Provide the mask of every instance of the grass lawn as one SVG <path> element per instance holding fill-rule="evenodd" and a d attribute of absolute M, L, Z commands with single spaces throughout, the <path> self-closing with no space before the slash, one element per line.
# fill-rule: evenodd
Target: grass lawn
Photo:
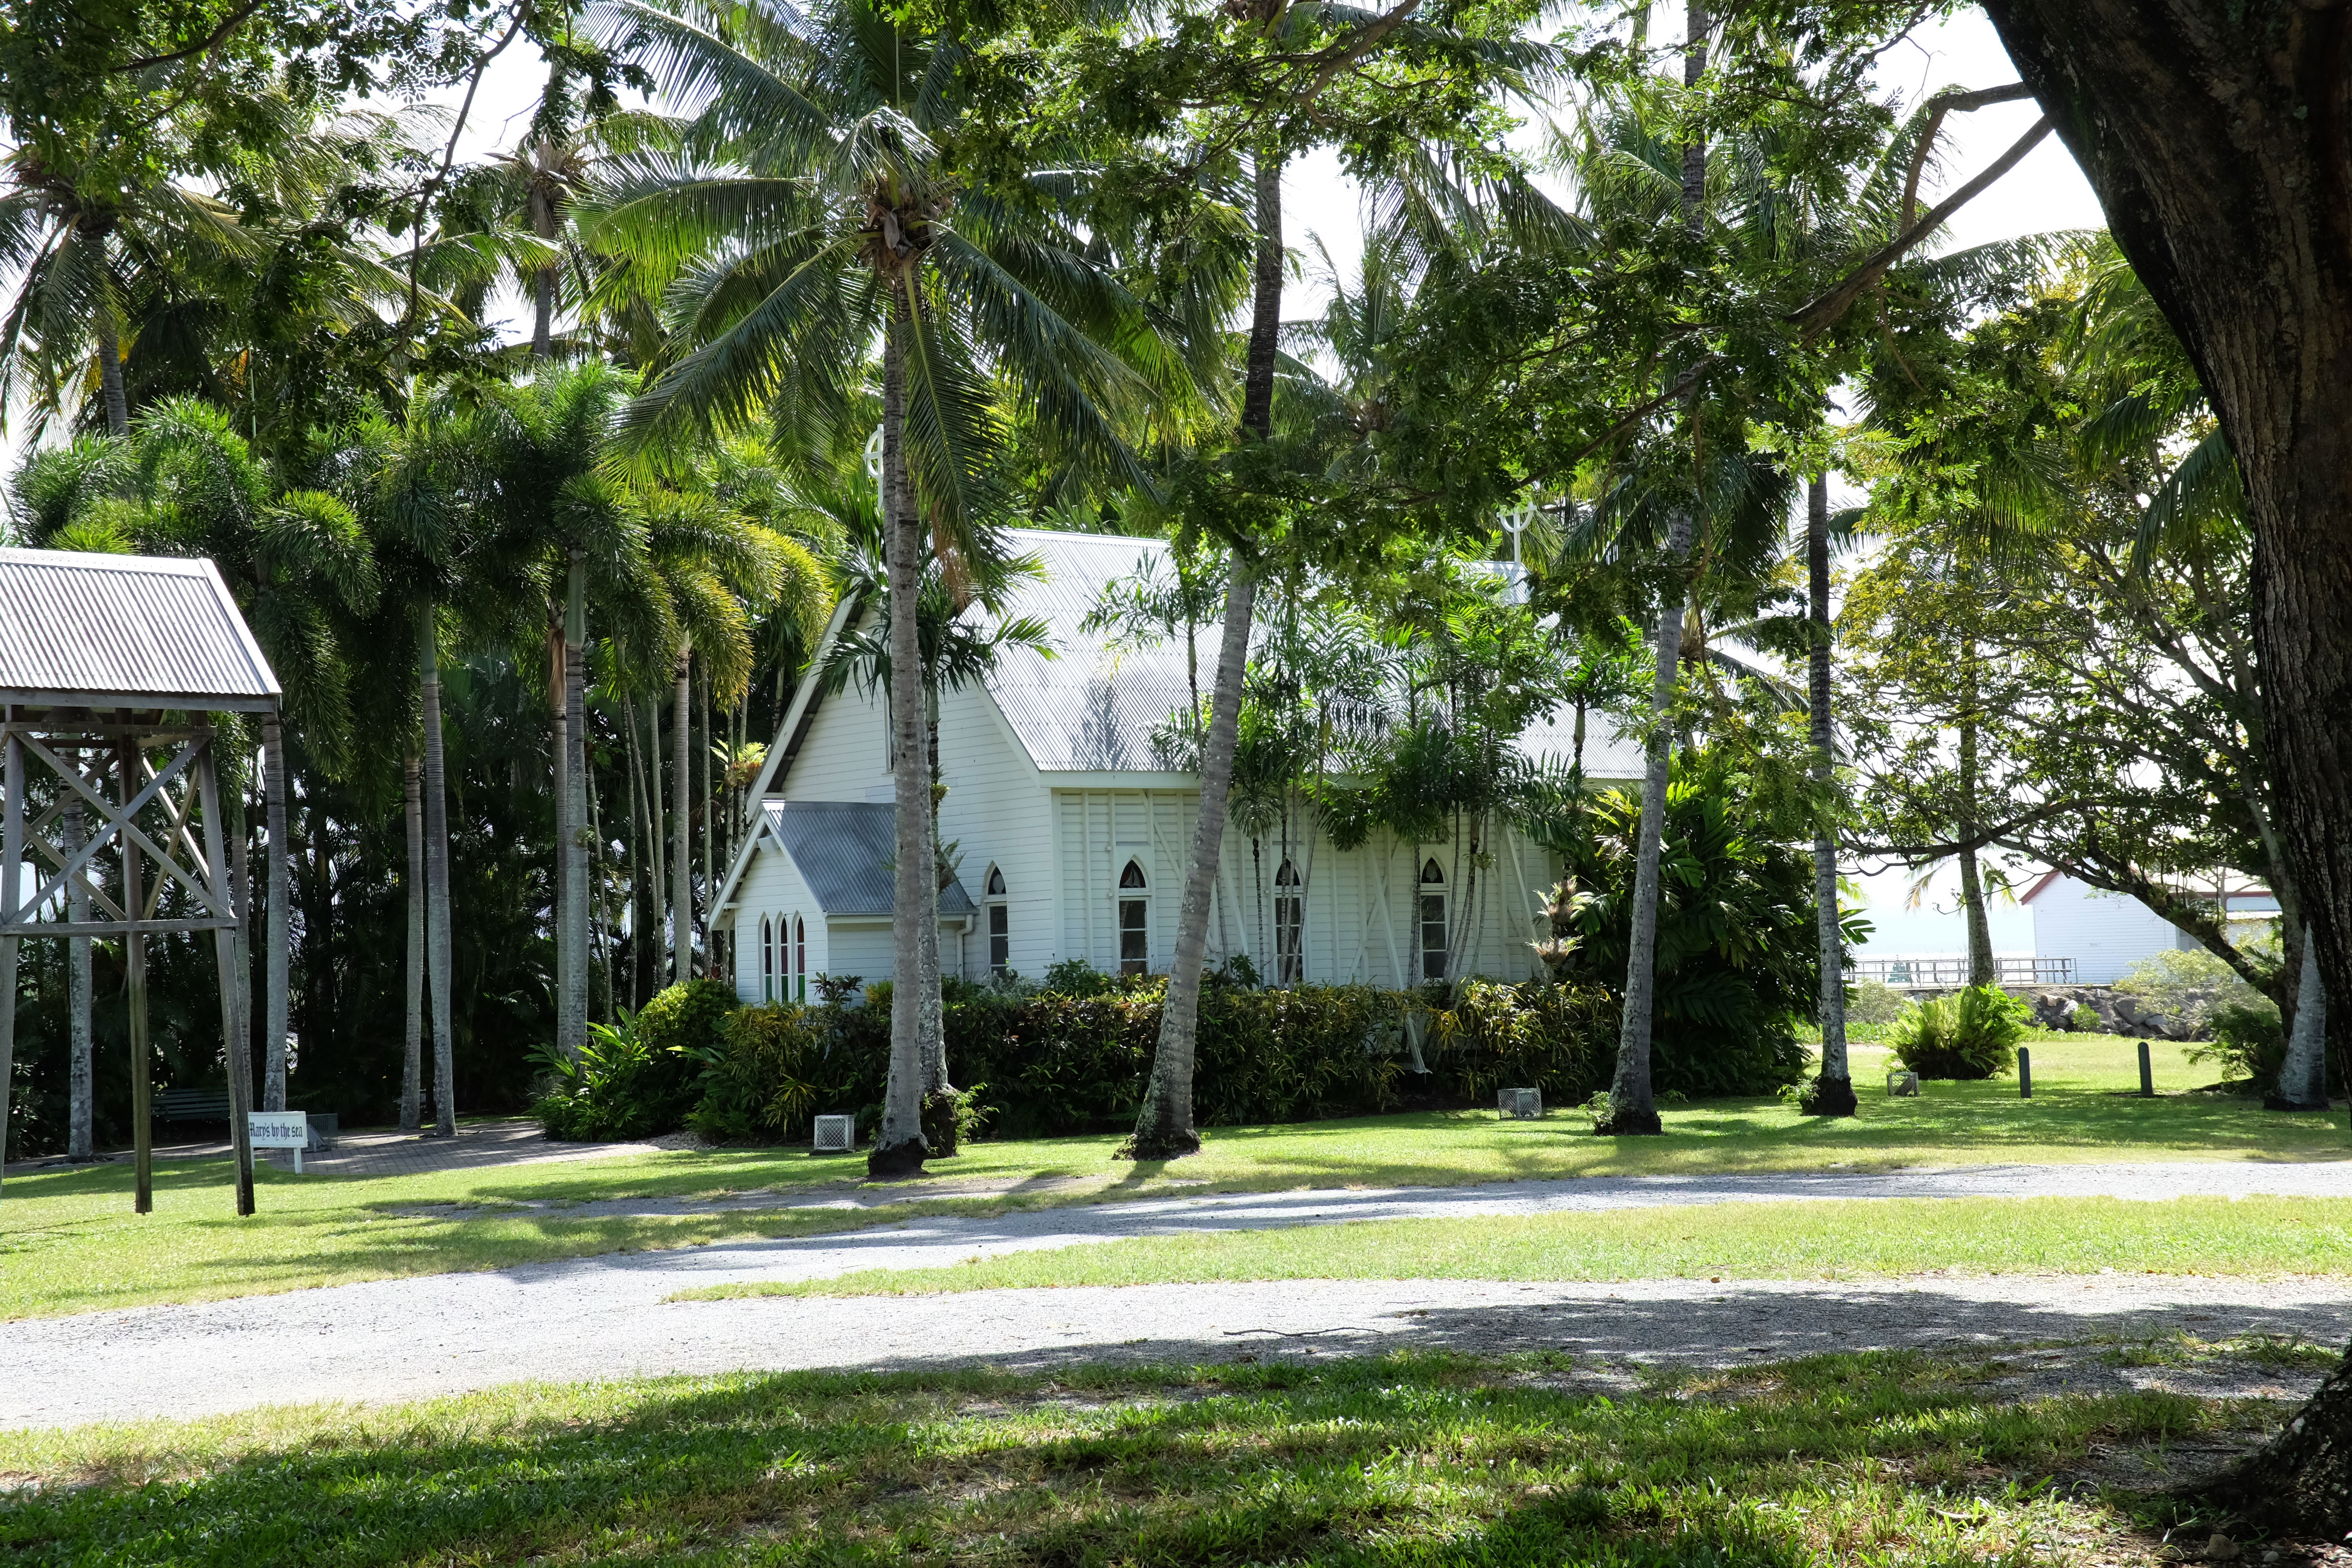
<path fill-rule="evenodd" d="M 2150 1391 L 2085 1394 L 2001 1384 L 2029 1363 L 1874 1352 L 1695 1374 L 1615 1374 L 1542 1355 L 1486 1362 L 1423 1355 L 1178 1368 L 1087 1368 L 1055 1374 L 748 1375 L 498 1391 L 407 1408 L 297 1407 L 187 1423 L 0 1435 L 0 1557 L 23 1564 L 226 1565 L 637 1562 L 680 1565 L 1000 1563 L 1009 1564 L 1644 1565 L 2156 1563 L 2165 1528 L 2202 1543 L 2211 1525 L 2150 1489 L 2252 1442 L 2284 1405 Z M 2272 1344 L 2234 1361 L 2241 1381 L 2333 1363 L 2323 1352 Z M 2217 1360 L 2217 1348 L 2182 1342 L 2087 1352 L 2108 1364 Z"/>
<path fill-rule="evenodd" d="M 945 1268 L 863 1270 L 819 1281 L 730 1284 L 679 1292 L 677 1300 L 786 1296 L 861 1296 L 1019 1288 L 1347 1279 L 1536 1281 L 1675 1278 L 1825 1279 L 1939 1274 L 2134 1273 L 2278 1276 L 2352 1274 L 2352 1199 L 2186 1198 L 2154 1204 L 2112 1199 L 1973 1199 L 1771 1203 L 1454 1219 L 1368 1221 L 1313 1227 L 1178 1234 L 1006 1254 Z"/>
<path fill-rule="evenodd" d="M 2176 1046 L 2157 1046 L 2158 1099 L 2137 1099 L 2135 1043 L 2108 1037 L 2064 1037 L 2035 1044 L 2035 1099 L 2019 1101 L 2014 1082 L 1929 1085 L 1921 1099 L 1891 1100 L 1871 1091 L 1884 1053 L 1857 1047 L 1854 1070 L 1865 1090 L 1861 1116 L 1834 1121 L 1803 1118 L 1778 1100 L 1713 1101 L 1663 1107 L 1669 1137 L 1618 1141 L 1591 1138 L 1581 1116 L 1559 1111 L 1538 1122 L 1502 1122 L 1482 1113 L 1404 1115 L 1262 1128 L 1211 1129 L 1202 1155 L 1166 1164 L 1116 1162 L 1113 1136 L 978 1143 L 904 1193 L 974 1192 L 921 1205 L 921 1212 L 980 1213 L 1183 1192 L 1425 1184 L 1621 1173 L 1732 1172 L 2143 1159 L 2342 1160 L 2352 1151 L 2341 1119 L 2266 1113 L 2248 1099 L 2183 1092 L 2210 1079 Z M 719 1150 L 393 1178 L 299 1177 L 263 1168 L 256 1219 L 236 1219 L 222 1162 L 160 1162 L 155 1215 L 131 1215 L 127 1166 L 50 1170 L 8 1180 L 0 1205 L 0 1320 L 247 1294 L 634 1249 L 686 1247 L 732 1237 L 792 1236 L 900 1220 L 909 1210 L 742 1210 L 670 1215 L 596 1215 L 578 1205 L 635 1198 L 716 1198 L 756 1192 L 824 1199 L 863 1173 L 860 1163 L 782 1150 Z"/>

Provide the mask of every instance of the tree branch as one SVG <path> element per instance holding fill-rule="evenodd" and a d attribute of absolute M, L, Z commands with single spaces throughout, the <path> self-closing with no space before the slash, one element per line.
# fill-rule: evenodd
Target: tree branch
<path fill-rule="evenodd" d="M 196 43 L 171 53 L 137 58 L 110 68 L 108 74 L 122 74 L 173 62 L 208 52 L 225 40 L 257 11 L 261 0 L 249 0 L 229 16 L 207 37 Z"/>
<path fill-rule="evenodd" d="M 481 80 L 488 66 L 522 31 L 527 7 L 518 4 L 509 28 L 495 46 L 479 58 L 469 78 L 467 89 L 450 132 L 440 169 L 420 187 L 412 235 L 407 300 L 402 321 L 404 331 L 415 322 L 419 291 L 419 275 L 424 242 L 424 221 L 430 201 L 446 182 L 453 166 L 457 150 Z"/>
<path fill-rule="evenodd" d="M 1809 343 L 1842 318 L 1853 300 L 1970 200 L 2006 174 L 2053 130 L 2053 121 L 2046 114 L 1988 168 L 1863 262 L 1836 285 L 1785 319 L 1801 328 L 1801 341 Z"/>

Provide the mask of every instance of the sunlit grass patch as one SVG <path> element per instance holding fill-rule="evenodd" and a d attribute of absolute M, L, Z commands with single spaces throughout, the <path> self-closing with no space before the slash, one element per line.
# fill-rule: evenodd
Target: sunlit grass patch
<path fill-rule="evenodd" d="M 638 1561 L 686 1563 L 919 1562 L 1416 1564 L 2022 1563 L 2155 1561 L 2134 1501 L 2082 1479 L 2095 1452 L 2246 1443 L 2274 1408 L 2154 1393 L 2004 1399 L 1979 1360 L 1905 1353 L 1821 1356 L 1727 1373 L 1675 1373 L 1612 1397 L 1548 1383 L 1573 1368 L 1559 1356 L 1482 1361 L 1433 1354 L 1181 1368 L 1089 1367 L 1039 1379 L 991 1374 L 738 1376 L 507 1390 L 398 1408 L 298 1407 L 200 1421 L 0 1436 L 0 1553 L 23 1563 L 218 1564 Z"/>
<path fill-rule="evenodd" d="M 727 1284 L 677 1293 L 674 1300 L 782 1296 L 889 1295 L 1019 1288 L 1207 1283 L 1284 1279 L 1470 1279 L 1508 1281 L 1612 1281 L 1651 1278 L 1843 1279 L 1945 1274 L 2126 1273 L 2341 1276 L 2352 1270 L 2352 1199 L 2184 1198 L 2153 1203 L 2107 1198 L 1968 1198 L 1755 1203 L 1486 1216 L 1468 1226 L 1454 1218 L 1384 1220 L 1297 1228 L 1188 1232 L 976 1258 L 945 1268 L 862 1270 L 823 1280 Z"/>
<path fill-rule="evenodd" d="M 2014 1083 L 1929 1084 L 1921 1099 L 1888 1100 L 1873 1089 L 1885 1054 L 1858 1047 L 1853 1058 L 1863 1112 L 1853 1119 L 1805 1118 L 1780 1100 L 1708 1101 L 1664 1107 L 1667 1138 L 1594 1139 L 1581 1117 L 1559 1111 L 1539 1121 L 1504 1121 L 1481 1112 L 1410 1114 L 1260 1128 L 1208 1128 L 1201 1155 L 1171 1163 L 1117 1161 L 1117 1136 L 979 1143 L 932 1166 L 932 1179 L 887 1188 L 888 1207 L 856 1209 L 776 1206 L 887 1195 L 857 1185 L 862 1163 L 778 1149 L 719 1149 L 382 1178 L 347 1178 L 259 1171 L 259 1215 L 236 1218 L 224 1162 L 159 1162 L 155 1214 L 131 1215 L 131 1172 L 119 1164 L 47 1171 L 9 1179 L 0 1206 L 0 1321 L 169 1301 L 203 1300 L 340 1283 L 751 1238 L 814 1235 L 938 1214 L 987 1215 L 1083 1203 L 1223 1192 L 1454 1184 L 1526 1179 L 2124 1160 L 2344 1160 L 2352 1150 L 2336 1119 L 2264 1113 L 2253 1100 L 2182 1092 L 2210 1076 L 2168 1042 L 2156 1045 L 2158 1099 L 2137 1099 L 2137 1042 L 2084 1036 L 2035 1044 L 2035 1099 L 2020 1101 Z M 581 1205 L 633 1199 L 689 1205 L 752 1196 L 770 1205 L 667 1215 L 583 1212 Z"/>

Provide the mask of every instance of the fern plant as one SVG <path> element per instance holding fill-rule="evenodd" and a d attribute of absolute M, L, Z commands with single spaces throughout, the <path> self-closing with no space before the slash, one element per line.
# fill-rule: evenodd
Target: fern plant
<path fill-rule="evenodd" d="M 1924 1079 L 1982 1080 L 2011 1071 L 2014 1065 L 2013 1049 L 2027 1029 L 2024 1006 L 1994 986 L 1971 986 L 1948 996 L 1927 998 L 1911 1006 L 1889 1029 L 1889 1045 L 1897 1062 Z"/>

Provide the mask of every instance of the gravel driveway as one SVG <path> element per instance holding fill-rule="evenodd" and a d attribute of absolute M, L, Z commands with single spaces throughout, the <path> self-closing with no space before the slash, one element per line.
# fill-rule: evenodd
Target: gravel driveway
<path fill-rule="evenodd" d="M 1870 1283 L 1644 1281 L 1610 1285 L 1410 1281 L 1320 1281 L 984 1292 L 895 1300 L 800 1299 L 667 1302 L 678 1289 L 737 1281 L 795 1279 L 1166 1232 L 1714 1202 L 1979 1195 L 2352 1195 L 2352 1165 L 2230 1163 L 1972 1168 L 1888 1173 L 1601 1179 L 1390 1192 L 1321 1191 L 1159 1200 L 966 1219 L 943 1217 L 861 1233 L 570 1260 L 490 1272 L 382 1281 L 202 1305 L 148 1308 L 9 1323 L 0 1331 L 0 1426 L 201 1414 L 289 1401 L 423 1397 L 520 1380 L 830 1367 L 914 1368 L 979 1363 L 1020 1369 L 1095 1358 L 1227 1359 L 1245 1347 L 1298 1352 L 1398 1344 L 1484 1352 L 1547 1348 L 1614 1359 L 1718 1363 L 1839 1350 L 2187 1331 L 2207 1339 L 2255 1331 L 2341 1342 L 2352 1326 L 2352 1296 L 2340 1282 L 2134 1276 L 1966 1279 Z"/>

